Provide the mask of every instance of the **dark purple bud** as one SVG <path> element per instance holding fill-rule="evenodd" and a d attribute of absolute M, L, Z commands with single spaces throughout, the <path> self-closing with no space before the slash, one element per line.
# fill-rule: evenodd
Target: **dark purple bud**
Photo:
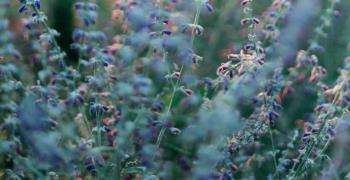
<path fill-rule="evenodd" d="M 318 133 L 319 132 L 319 128 L 312 128 L 311 132 L 314 134 Z"/>
<path fill-rule="evenodd" d="M 261 103 L 261 99 L 260 98 L 255 96 L 255 97 L 252 98 L 252 103 L 255 105 L 259 105 Z"/>
<path fill-rule="evenodd" d="M 163 30 L 162 33 L 162 35 L 171 35 L 173 33 L 169 30 Z"/>
<path fill-rule="evenodd" d="M 263 65 L 265 62 L 265 56 L 260 56 L 255 59 L 256 60 L 258 64 Z"/>
<path fill-rule="evenodd" d="M 268 119 L 270 122 L 271 123 L 275 122 L 273 121 L 279 118 L 279 114 L 277 112 L 271 111 L 269 112 L 268 113 Z"/>
<path fill-rule="evenodd" d="M 260 20 L 257 18 L 252 18 L 252 21 L 254 25 L 256 25 L 260 24 Z"/>
<path fill-rule="evenodd" d="M 330 128 L 329 128 L 328 127 L 327 132 L 329 135 L 329 136 L 334 137 L 335 136 L 335 132 L 334 129 Z"/>
<path fill-rule="evenodd" d="M 90 114 L 96 114 L 96 106 L 91 106 L 89 109 Z"/>
<path fill-rule="evenodd" d="M 243 19 L 239 22 L 243 25 L 247 25 L 251 23 L 253 21 L 249 18 L 245 18 Z"/>
<path fill-rule="evenodd" d="M 19 11 L 18 9 L 19 13 L 22 13 L 27 10 L 27 9 L 26 5 L 22 5 L 19 9 Z"/>
<path fill-rule="evenodd" d="M 243 6 L 243 7 L 248 5 L 251 1 L 252 0 L 242 0 L 241 2 L 241 6 Z"/>
<path fill-rule="evenodd" d="M 255 47 L 254 46 L 253 44 L 246 44 L 244 47 L 245 52 L 246 51 L 251 50 Z"/>
<path fill-rule="evenodd" d="M 41 8 L 40 1 L 41 0 L 34 0 L 34 6 L 38 9 L 40 9 Z"/>
<path fill-rule="evenodd" d="M 164 25 L 165 24 L 169 24 L 169 20 L 163 20 Z"/>
<path fill-rule="evenodd" d="M 203 31 L 204 33 L 204 28 L 202 26 L 198 25 L 196 25 L 195 28 L 195 34 L 200 35 L 202 35 Z"/>
<path fill-rule="evenodd" d="M 73 36 L 72 34 L 73 41 L 77 42 L 81 39 L 85 37 L 85 32 L 79 29 L 77 29 L 73 31 Z"/>
<path fill-rule="evenodd" d="M 96 176 L 97 175 L 96 164 L 96 160 L 94 158 L 90 157 L 86 159 L 85 158 L 84 165 L 87 171 L 91 173 L 92 176 Z"/>
<path fill-rule="evenodd" d="M 303 143 L 307 143 L 310 139 L 310 134 L 304 134 L 302 138 Z"/>
<path fill-rule="evenodd" d="M 74 4 L 74 8 L 77 10 L 78 10 L 82 9 L 84 5 L 83 4 L 82 2 L 78 2 Z"/>
<path fill-rule="evenodd" d="M 275 26 L 272 24 L 267 24 L 265 27 L 266 30 L 270 31 L 274 31 L 275 30 Z"/>
<path fill-rule="evenodd" d="M 205 3 L 205 4 L 208 11 L 212 13 L 214 10 L 213 6 L 208 2 Z"/>
<path fill-rule="evenodd" d="M 265 54 L 265 49 L 261 47 L 257 47 L 259 48 L 257 49 L 260 54 Z"/>
<path fill-rule="evenodd" d="M 348 106 L 349 104 L 349 102 L 343 98 L 342 97 L 339 101 L 339 105 L 344 108 Z"/>
<path fill-rule="evenodd" d="M 65 63 L 63 59 L 61 59 L 57 62 L 59 63 L 59 67 L 62 69 L 66 68 L 65 67 Z"/>
<path fill-rule="evenodd" d="M 89 26 L 90 24 L 89 20 L 85 18 L 83 18 L 83 22 L 85 26 Z"/>

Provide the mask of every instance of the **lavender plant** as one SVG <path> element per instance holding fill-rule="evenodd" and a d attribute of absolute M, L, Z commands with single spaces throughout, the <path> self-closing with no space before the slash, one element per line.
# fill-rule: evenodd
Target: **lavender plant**
<path fill-rule="evenodd" d="M 66 10 L 73 12 L 72 23 L 75 28 L 71 35 L 71 51 L 63 52 L 60 39 L 65 37 L 51 27 L 53 20 L 51 1 L 31 0 L 8 1 L 2 0 L 0 5 L 0 179 L 228 179 L 345 179 L 349 177 L 349 159 L 344 152 L 349 150 L 347 138 L 349 110 L 349 57 L 344 62 L 339 60 L 347 56 L 346 43 L 350 41 L 350 37 L 346 31 L 350 14 L 346 10 L 350 2 L 335 0 L 280 0 L 268 1 L 240 0 L 235 1 L 195 0 L 117 0 L 111 1 L 75 0 L 72 8 Z M 62 0 L 55 3 L 67 3 Z"/>

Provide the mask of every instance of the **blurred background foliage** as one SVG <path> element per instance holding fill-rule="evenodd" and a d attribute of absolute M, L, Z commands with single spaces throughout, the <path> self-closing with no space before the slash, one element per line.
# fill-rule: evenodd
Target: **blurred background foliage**
<path fill-rule="evenodd" d="M 205 59 L 196 73 L 202 77 L 216 77 L 215 72 L 218 66 L 225 61 L 227 52 L 238 52 L 244 44 L 246 38 L 244 29 L 239 22 L 242 16 L 242 12 L 239 6 L 240 1 L 234 0 L 214 0 L 213 5 L 216 11 L 212 14 L 207 13 L 202 15 L 199 22 L 205 29 L 205 33 L 202 37 L 195 40 L 195 48 L 201 56 Z M 350 1 L 344 0 L 337 6 L 340 13 L 333 23 L 332 27 L 327 29 L 329 33 L 327 38 L 322 38 L 319 43 L 326 49 L 319 55 L 320 64 L 327 68 L 328 74 L 324 80 L 327 84 L 331 85 L 339 75 L 338 69 L 342 67 L 344 58 L 347 52 L 347 44 L 350 40 L 350 13 L 346 13 L 350 5 Z M 77 64 L 77 56 L 76 52 L 70 49 L 72 32 L 77 24 L 72 7 L 74 0 L 51 0 L 49 1 L 43 1 L 45 11 L 48 12 L 50 22 L 53 28 L 59 31 L 61 35 L 58 39 L 59 44 L 68 54 L 69 62 L 73 64 Z M 294 93 L 285 103 L 290 111 L 285 116 L 286 119 L 281 121 L 286 123 L 285 127 L 294 126 L 294 120 L 307 118 L 312 111 L 316 103 L 317 97 L 315 89 L 306 89 L 301 87 L 301 89 L 297 89 L 298 92 Z M 315 4 L 318 8 L 318 12 L 306 26 L 302 28 L 301 33 L 296 37 L 298 44 L 294 47 L 295 51 L 290 53 L 294 56 L 287 57 L 281 61 L 288 62 L 285 67 L 292 66 L 296 57 L 296 51 L 308 48 L 309 41 L 314 35 L 313 29 L 320 23 L 320 11 L 329 5 L 329 0 L 318 0 L 320 5 Z M 113 7 L 113 0 L 96 0 L 99 7 L 99 19 L 96 26 L 109 35 L 115 35 L 121 32 L 119 24 L 115 23 L 111 23 L 111 15 Z M 254 16 L 262 16 L 264 12 L 271 4 L 272 0 L 261 0 L 257 3 L 254 3 Z M 292 25 L 295 22 L 281 22 L 282 30 L 284 24 L 288 23 Z M 298 13 L 298 9 L 294 9 L 290 15 L 291 17 L 294 13 Z M 289 35 L 287 34 L 282 34 L 282 38 Z M 299 1 L 293 0 L 292 4 Z M 307 98 L 309 103 L 304 103 Z M 14 14 L 13 18 L 18 17 Z M 109 39 L 110 43 L 113 40 Z M 13 13 L 16 13 L 15 9 Z"/>

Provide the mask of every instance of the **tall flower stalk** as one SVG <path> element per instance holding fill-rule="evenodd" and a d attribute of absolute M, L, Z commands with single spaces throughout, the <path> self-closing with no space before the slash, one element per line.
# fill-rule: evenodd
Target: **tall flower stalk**
<path fill-rule="evenodd" d="M 174 101 L 176 94 L 179 90 L 179 89 L 185 68 L 185 64 L 182 64 L 178 73 L 179 74 L 175 83 L 173 86 L 173 87 L 170 100 L 168 106 L 167 105 L 166 116 L 168 117 L 171 113 L 172 108 L 174 104 Z M 201 6 L 201 2 L 199 1 L 197 2 L 196 3 L 196 11 L 193 24 L 190 25 L 191 29 L 191 42 L 190 47 L 192 50 L 194 43 L 196 33 L 197 34 L 201 31 L 201 27 L 198 24 L 200 13 Z M 162 142 L 162 140 L 166 130 L 166 127 L 162 127 L 158 135 L 156 142 L 156 147 L 157 145 L 158 149 Z"/>

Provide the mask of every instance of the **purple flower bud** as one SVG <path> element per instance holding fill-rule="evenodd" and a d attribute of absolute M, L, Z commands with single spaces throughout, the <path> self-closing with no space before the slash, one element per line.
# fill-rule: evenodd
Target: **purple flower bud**
<path fill-rule="evenodd" d="M 327 135 L 328 133 L 330 137 L 334 137 L 335 136 L 335 132 L 333 128 L 328 128 L 327 131 Z"/>
<path fill-rule="evenodd" d="M 256 25 L 260 24 L 260 20 L 257 18 L 252 18 L 252 21 L 254 25 Z"/>
<path fill-rule="evenodd" d="M 65 63 L 63 59 L 62 58 L 57 62 L 59 63 L 59 67 L 62 69 L 66 68 L 65 67 Z"/>
<path fill-rule="evenodd" d="M 265 56 L 260 56 L 255 59 L 256 60 L 258 64 L 263 65 L 265 62 Z"/>
<path fill-rule="evenodd" d="M 270 122 L 270 123 L 274 123 L 275 120 L 279 118 L 280 115 L 276 112 L 275 111 L 271 111 L 267 113 L 267 117 Z"/>
<path fill-rule="evenodd" d="M 243 19 L 239 22 L 243 25 L 247 25 L 251 23 L 253 21 L 249 18 L 245 18 Z"/>
<path fill-rule="evenodd" d="M 162 33 L 162 35 L 171 35 L 173 33 L 169 30 L 163 30 Z"/>
<path fill-rule="evenodd" d="M 241 2 L 241 6 L 243 6 L 243 7 L 248 5 L 251 1 L 252 0 L 242 0 Z"/>
<path fill-rule="evenodd" d="M 74 8 L 77 10 L 78 10 L 82 9 L 84 5 L 83 4 L 82 2 L 78 2 L 74 4 Z"/>
<path fill-rule="evenodd" d="M 275 30 L 275 26 L 272 24 L 267 24 L 266 26 L 265 24 L 265 29 L 269 31 L 274 31 Z"/>
<path fill-rule="evenodd" d="M 79 40 L 85 37 L 85 32 L 79 29 L 77 29 L 73 31 L 72 37 L 74 42 L 76 42 L 81 41 Z"/>
<path fill-rule="evenodd" d="M 18 9 L 19 13 L 22 13 L 27 10 L 27 9 L 26 5 L 22 5 L 19 9 L 19 11 Z"/>
<path fill-rule="evenodd" d="M 205 5 L 207 9 L 211 14 L 214 10 L 213 6 L 208 2 L 206 2 Z"/>
<path fill-rule="evenodd" d="M 253 44 L 246 44 L 244 47 L 245 52 L 246 51 L 251 50 L 255 47 L 254 46 Z"/>
<path fill-rule="evenodd" d="M 344 108 L 348 106 L 349 104 L 349 102 L 343 98 L 339 99 L 339 105 Z"/>
<path fill-rule="evenodd" d="M 41 0 L 34 0 L 34 6 L 38 9 L 40 9 L 41 8 L 40 1 Z"/>

